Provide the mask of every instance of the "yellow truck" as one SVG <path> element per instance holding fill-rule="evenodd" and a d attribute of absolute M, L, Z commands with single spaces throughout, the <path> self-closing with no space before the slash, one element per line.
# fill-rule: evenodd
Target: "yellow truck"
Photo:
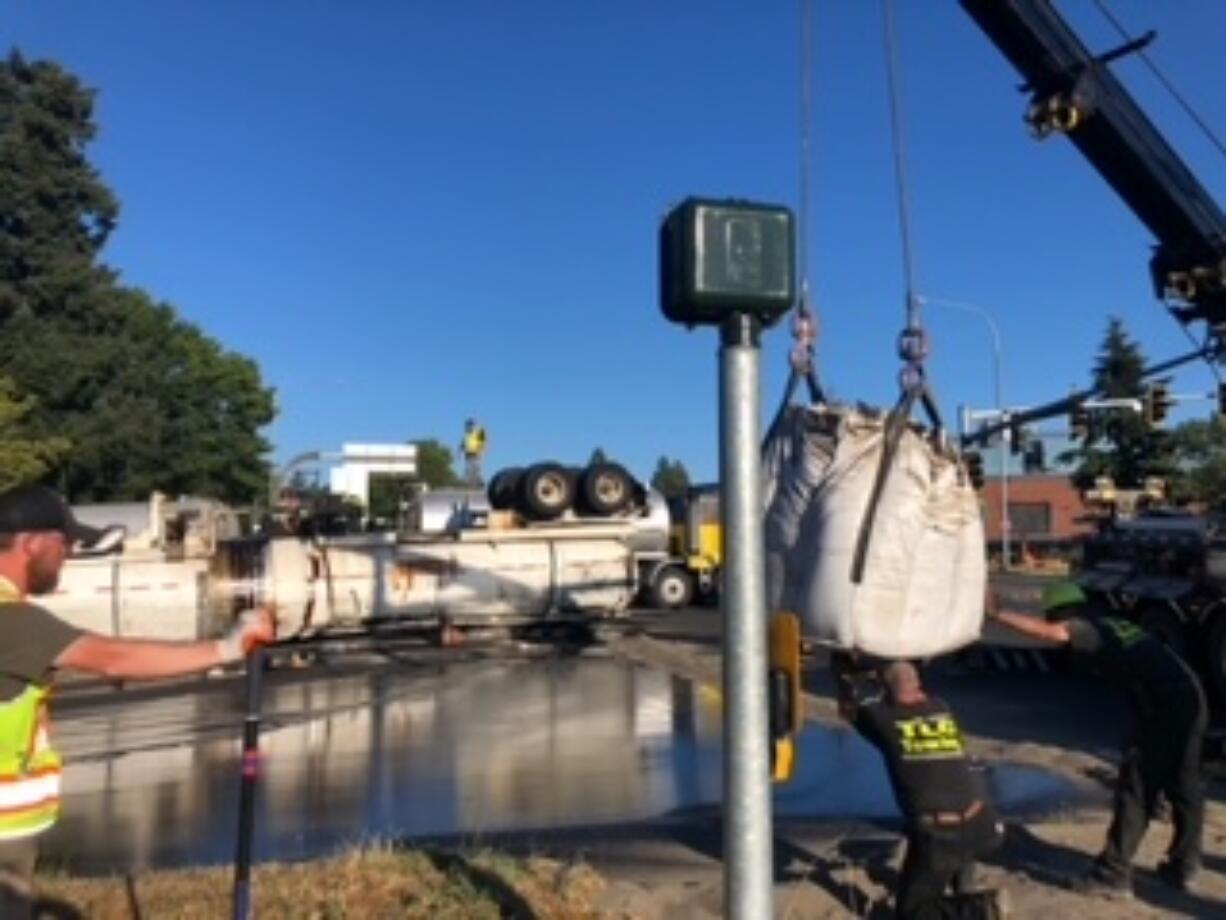
<path fill-rule="evenodd" d="M 641 580 L 649 607 L 674 609 L 686 606 L 696 599 L 708 600 L 717 594 L 722 558 L 722 525 L 720 517 L 720 496 L 718 483 L 690 486 L 684 496 L 669 500 L 670 529 L 667 552 L 655 558 L 641 557 Z"/>

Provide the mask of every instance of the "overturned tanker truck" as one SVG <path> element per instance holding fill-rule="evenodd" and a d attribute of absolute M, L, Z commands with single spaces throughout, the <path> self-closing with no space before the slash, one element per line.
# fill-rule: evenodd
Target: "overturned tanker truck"
<path fill-rule="evenodd" d="M 640 485 L 618 464 L 593 464 L 583 469 L 545 463 L 500 472 L 492 479 L 487 493 L 424 494 L 410 514 L 413 528 L 403 532 L 305 538 L 290 536 L 221 540 L 209 564 L 202 600 L 208 630 L 217 630 L 237 612 L 265 599 L 277 603 L 283 637 L 364 628 L 384 622 L 509 627 L 555 621 L 625 616 L 640 587 L 643 572 L 667 549 L 669 518 L 664 497 Z"/>

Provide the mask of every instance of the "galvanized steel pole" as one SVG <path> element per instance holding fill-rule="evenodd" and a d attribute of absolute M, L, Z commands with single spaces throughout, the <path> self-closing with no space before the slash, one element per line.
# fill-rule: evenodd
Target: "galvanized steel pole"
<path fill-rule="evenodd" d="M 765 920 L 773 915 L 773 878 L 770 759 L 767 689 L 767 626 L 760 465 L 760 323 L 756 317 L 737 313 L 722 325 L 720 354 L 721 442 L 720 462 L 724 568 L 722 589 L 724 721 L 724 843 L 725 915 L 732 920 Z"/>
<path fill-rule="evenodd" d="M 1011 531 L 1009 509 L 1009 462 L 1011 431 L 1007 424 L 1010 414 L 1005 406 L 1003 389 L 1002 354 L 1002 338 L 998 324 L 987 310 L 976 304 L 946 298 L 923 296 L 920 302 L 970 312 L 980 317 L 988 326 L 992 340 L 994 397 L 999 420 L 1002 425 L 999 449 L 999 509 L 1002 550 L 1002 569 L 1008 571 L 1011 566 Z"/>

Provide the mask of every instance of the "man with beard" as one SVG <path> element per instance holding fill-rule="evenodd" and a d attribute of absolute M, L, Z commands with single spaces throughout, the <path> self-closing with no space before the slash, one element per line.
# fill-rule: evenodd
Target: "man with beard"
<path fill-rule="evenodd" d="M 244 613 L 222 640 L 182 642 L 114 638 L 77 629 L 28 599 L 55 591 L 64 562 L 74 549 L 91 547 L 106 534 L 78 523 L 60 495 L 42 486 L 25 486 L 0 493 L 0 917 L 30 917 L 33 908 L 31 882 L 39 835 L 54 825 L 59 813 L 61 760 L 51 744 L 47 711 L 48 692 L 57 670 L 72 669 L 115 679 L 149 679 L 185 675 L 241 660 L 250 650 L 275 638 L 275 617 L 272 608 Z"/>
<path fill-rule="evenodd" d="M 915 665 L 906 661 L 888 661 L 871 668 L 852 653 L 838 652 L 830 658 L 841 714 L 882 754 L 898 806 L 906 821 L 907 845 L 896 896 L 896 914 L 904 920 L 995 920 L 1009 915 L 1009 898 L 1004 890 L 970 891 L 976 859 L 997 849 L 1004 840 L 1003 828 L 981 784 L 972 772 L 961 730 L 946 701 L 926 693 Z M 881 692 L 872 695 L 873 683 L 879 684 Z"/>

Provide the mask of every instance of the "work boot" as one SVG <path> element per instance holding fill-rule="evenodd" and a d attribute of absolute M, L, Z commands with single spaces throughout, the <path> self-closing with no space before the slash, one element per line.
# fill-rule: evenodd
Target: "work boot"
<path fill-rule="evenodd" d="M 1173 863 L 1168 860 L 1163 860 L 1156 866 L 1156 874 L 1162 882 L 1173 889 L 1180 891 L 1187 891 L 1198 870 L 1198 866 L 1189 866 Z"/>

